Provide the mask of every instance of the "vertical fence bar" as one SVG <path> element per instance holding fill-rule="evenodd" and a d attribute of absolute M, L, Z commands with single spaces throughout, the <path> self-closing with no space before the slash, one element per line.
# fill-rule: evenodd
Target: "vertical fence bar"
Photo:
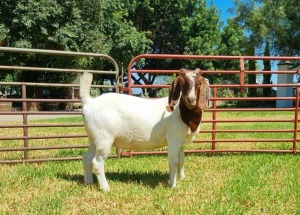
<path fill-rule="evenodd" d="M 28 126 L 28 115 L 29 114 L 23 113 L 23 135 L 24 137 L 23 142 L 24 148 L 28 148 L 29 144 L 28 143 Z M 22 99 L 26 99 L 27 98 L 26 91 L 26 85 L 24 84 L 22 84 Z M 24 101 L 22 103 L 22 110 L 23 112 L 27 111 L 27 103 L 28 102 Z M 24 160 L 28 160 L 28 150 L 24 149 Z"/>
<path fill-rule="evenodd" d="M 217 116 L 216 116 L 217 100 L 213 100 L 213 110 L 212 115 L 213 113 L 212 119 L 213 117 L 212 132 L 213 130 L 212 135 L 212 150 L 215 150 L 216 148 L 216 137 L 217 121 L 216 123 Z M 213 98 L 217 98 L 217 88 L 215 87 L 213 87 Z"/>
<path fill-rule="evenodd" d="M 131 72 L 133 65 L 135 62 L 137 58 L 136 56 L 135 58 L 133 58 L 130 62 L 128 66 L 127 74 L 128 78 L 128 82 L 127 89 L 129 90 L 127 90 L 129 95 L 132 95 L 132 79 L 131 81 L 132 72 Z"/>
<path fill-rule="evenodd" d="M 240 90 L 243 94 L 245 91 L 245 87 L 244 89 L 245 81 L 245 73 L 244 62 L 244 58 L 240 58 L 240 84 L 241 88 Z"/>
<path fill-rule="evenodd" d="M 297 88 L 296 90 L 296 94 L 295 109 L 294 126 L 294 134 L 293 149 L 295 155 L 297 153 L 298 131 L 298 122 L 299 116 L 298 118 L 299 106 L 299 96 L 300 88 Z"/>

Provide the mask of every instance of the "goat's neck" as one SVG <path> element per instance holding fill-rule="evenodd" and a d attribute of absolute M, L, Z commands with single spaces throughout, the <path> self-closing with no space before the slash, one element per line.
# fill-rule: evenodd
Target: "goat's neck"
<path fill-rule="evenodd" d="M 181 101 L 179 102 L 179 106 L 180 114 L 181 118 L 186 125 L 188 125 L 192 132 L 195 132 L 199 126 L 202 118 L 202 110 L 201 110 L 196 107 L 193 109 L 192 110 L 187 107 L 184 102 L 185 101 Z"/>

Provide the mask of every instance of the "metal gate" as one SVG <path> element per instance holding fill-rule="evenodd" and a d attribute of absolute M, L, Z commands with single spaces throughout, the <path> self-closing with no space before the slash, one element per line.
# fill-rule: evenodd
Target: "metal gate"
<path fill-rule="evenodd" d="M 153 70 L 145 69 L 141 70 L 132 68 L 138 60 L 151 58 L 165 60 L 169 59 L 182 60 L 226 60 L 239 61 L 239 68 L 233 71 L 217 70 L 210 71 L 202 69 L 202 74 L 216 74 L 239 75 L 239 84 L 210 84 L 211 96 L 210 100 L 211 108 L 204 112 L 205 117 L 202 122 L 202 128 L 198 137 L 191 146 L 187 146 L 186 153 L 229 152 L 265 152 L 292 153 L 296 154 L 299 150 L 297 146 L 299 139 L 298 134 L 299 90 L 298 85 L 294 83 L 272 84 L 247 84 L 245 80 L 247 74 L 287 74 L 291 75 L 300 74 L 299 70 L 295 71 L 245 71 L 245 63 L 250 60 L 257 60 L 280 61 L 286 60 L 299 61 L 300 57 L 262 57 L 240 56 L 209 56 L 187 55 L 164 55 L 147 54 L 137 56 L 132 59 L 128 67 L 128 85 L 122 88 L 122 84 L 114 86 L 98 85 L 92 87 L 102 87 L 118 89 L 131 95 L 134 88 L 165 88 L 169 87 L 168 83 L 149 85 L 135 85 L 132 80 L 132 74 L 137 73 L 173 74 L 179 72 L 178 68 L 171 70 L 165 70 L 157 69 Z M 22 90 L 22 98 L 16 98 L 0 99 L 0 102 L 18 102 L 22 104 L 21 109 L 13 111 L 0 111 L 0 163 L 38 162 L 43 161 L 80 159 L 87 146 L 87 140 L 82 120 L 78 119 L 74 123 L 72 117 L 69 122 L 56 123 L 36 121 L 30 117 L 47 115 L 62 116 L 82 115 L 80 111 L 42 111 L 28 110 L 28 105 L 32 102 L 66 102 L 75 103 L 80 102 L 80 98 L 54 99 L 26 98 L 26 90 L 28 86 L 41 87 L 41 86 L 54 87 L 78 88 L 79 84 L 60 84 L 0 82 L 0 86 L 8 85 L 20 86 Z M 44 68 L 0 65 L 0 70 L 9 70 L 63 72 L 81 73 L 87 71 L 96 74 L 110 74 L 115 76 L 118 84 L 119 68 L 115 61 L 107 55 L 87 53 L 29 49 L 24 49 L 0 47 L 0 52 L 7 52 L 70 56 L 103 58 L 111 62 L 115 69 L 111 71 L 84 70 L 78 69 Z M 269 97 L 252 97 L 220 95 L 220 91 L 232 89 L 246 90 L 252 88 L 266 88 L 264 87 L 291 88 L 296 90 L 295 95 L 284 97 L 273 96 Z M 226 103 L 268 101 L 293 101 L 296 105 L 286 108 L 262 107 L 223 107 L 218 103 Z M 129 156 L 140 154 L 166 154 L 166 148 L 161 150 L 137 152 L 131 151 L 123 151 L 120 155 Z M 21 116 L 20 122 L 8 123 L 3 120 L 5 116 Z M 79 128 L 78 133 L 60 134 L 60 131 L 70 128 Z M 52 135 L 45 135 L 38 129 L 56 129 Z M 238 114 L 250 112 L 258 115 L 251 118 L 242 117 Z M 270 128 L 265 127 L 266 122 L 275 126 Z M 238 124 L 241 128 L 231 127 Z M 274 111 L 275 118 L 270 117 Z M 29 131 L 38 130 L 33 134 Z M 253 134 L 260 134 L 259 138 Z M 56 140 L 55 144 L 49 140 Z M 48 154 L 43 152 L 53 152 L 57 152 Z M 14 135 L 9 135 L 11 130 Z M 65 153 L 65 149 L 71 151 Z"/>
<path fill-rule="evenodd" d="M 0 86 L 19 86 L 21 89 L 21 98 L 10 98 L 0 99 L 0 107 L 4 107 L 8 105 L 8 110 L 4 109 L 0 110 L 0 163 L 38 162 L 42 161 L 65 160 L 72 160 L 80 158 L 78 149 L 87 148 L 87 137 L 83 127 L 83 120 L 79 118 L 76 122 L 51 122 L 42 122 L 36 119 L 47 118 L 57 118 L 83 115 L 81 111 L 59 110 L 58 105 L 64 103 L 80 103 L 79 95 L 75 95 L 79 90 L 79 84 L 36 83 L 20 82 L 0 82 Z M 81 73 L 86 71 L 96 74 L 101 74 L 114 75 L 117 85 L 93 85 L 92 88 L 114 88 L 117 92 L 119 89 L 118 83 L 119 69 L 115 60 L 109 56 L 104 54 L 59 51 L 51 50 L 31 49 L 0 47 L 0 53 L 5 53 L 10 52 L 18 54 L 26 54 L 43 55 L 65 57 L 72 56 L 80 58 L 85 57 L 103 59 L 111 63 L 114 69 L 113 71 L 88 70 L 68 68 L 56 68 L 20 66 L 14 66 L 0 65 L 0 72 L 4 70 L 18 71 L 22 71 L 71 73 Z M 28 98 L 28 87 L 35 88 L 41 87 L 54 88 L 64 88 L 72 91 L 70 98 L 63 99 Z M 38 107 L 41 102 L 50 109 L 41 111 Z M 22 104 L 17 108 L 11 111 L 11 104 L 16 103 Z M 65 131 L 70 128 L 78 128 L 77 132 L 60 132 Z M 50 140 L 61 140 L 54 143 Z M 43 153 L 50 151 L 56 153 Z M 65 152 L 67 150 L 72 152 Z"/>
<path fill-rule="evenodd" d="M 281 71 L 245 71 L 245 63 L 249 61 L 265 60 L 268 61 L 299 61 L 300 57 L 273 57 L 251 56 L 210 56 L 188 55 L 156 54 L 143 54 L 132 59 L 128 67 L 128 87 L 124 90 L 131 94 L 134 88 L 164 88 L 169 86 L 164 84 L 148 85 L 137 85 L 132 82 L 132 75 L 135 73 L 171 74 L 180 72 L 177 70 L 162 70 L 158 69 L 152 70 L 142 69 L 133 69 L 133 67 L 140 59 L 157 59 L 166 60 L 170 59 L 181 60 L 217 60 L 226 61 L 230 60 L 239 62 L 239 68 L 233 71 L 215 70 L 211 71 L 207 70 L 202 70 L 202 74 L 216 74 L 239 75 L 239 84 L 211 84 L 210 87 L 212 93 L 210 99 L 212 107 L 203 114 L 207 116 L 202 122 L 202 128 L 198 137 L 194 142 L 199 145 L 193 149 L 187 149 L 185 153 L 222 152 L 260 152 L 283 153 L 292 153 L 296 154 L 299 150 L 297 146 L 299 139 L 298 135 L 299 129 L 298 125 L 299 119 L 298 115 L 299 111 L 299 105 L 294 105 L 294 107 L 283 108 L 269 107 L 248 107 L 221 107 L 216 104 L 219 102 L 237 102 L 246 101 L 250 102 L 261 101 L 267 101 L 290 100 L 295 104 L 299 104 L 299 88 L 297 83 L 265 84 L 247 84 L 245 81 L 247 74 L 267 74 L 300 75 L 300 70 L 293 71 L 289 70 Z M 251 88 L 267 88 L 265 87 L 290 88 L 295 90 L 295 94 L 288 97 L 281 97 L 274 95 L 271 97 L 246 97 L 242 96 L 236 97 L 220 96 L 218 91 L 222 90 L 235 88 L 244 91 Z M 238 112 L 246 112 L 259 113 L 260 116 L 268 113 L 277 112 L 276 117 L 272 118 L 259 117 L 255 117 L 247 119 L 235 118 L 222 118 L 222 113 L 232 114 Z M 140 152 L 135 152 L 124 152 L 125 155 L 166 153 L 166 151 Z M 263 135 L 263 138 L 251 137 L 247 139 L 247 134 L 256 134 L 259 133 Z M 230 128 L 229 124 L 240 124 L 240 129 Z M 276 128 L 265 128 L 265 123 L 271 123 Z M 280 114 L 288 111 L 289 114 Z M 187 68 L 191 70 L 196 68 Z M 252 124 L 251 127 L 246 125 Z"/>

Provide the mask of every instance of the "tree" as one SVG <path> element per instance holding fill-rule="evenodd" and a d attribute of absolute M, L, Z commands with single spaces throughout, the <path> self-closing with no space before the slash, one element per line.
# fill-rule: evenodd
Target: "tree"
<path fill-rule="evenodd" d="M 130 4 L 135 6 L 130 8 L 129 15 L 129 19 L 140 32 L 147 32 L 147 36 L 152 42 L 148 53 L 159 54 L 184 54 L 184 40 L 182 37 L 182 28 L 181 19 L 186 16 L 189 16 L 192 12 L 192 8 L 193 2 L 188 0 L 182 1 L 177 0 L 167 1 L 156 1 L 152 0 L 148 1 L 142 1 L 130 0 Z M 158 69 L 180 68 L 183 67 L 182 62 L 170 60 L 147 59 L 146 61 L 140 61 L 136 66 L 137 68 Z M 149 84 L 153 84 L 158 74 L 152 74 L 148 75 L 144 74 L 138 74 L 138 78 L 133 79 L 138 84 L 144 83 Z M 158 90 L 155 89 L 144 89 L 144 94 L 148 94 L 150 96 L 154 96 Z"/>
<path fill-rule="evenodd" d="M 271 74 L 263 74 L 263 84 L 270 84 L 271 82 Z M 265 97 L 269 97 L 271 95 L 272 89 L 271 87 L 267 87 L 263 88 L 263 96 Z M 267 71 L 271 71 L 271 62 L 267 60 L 263 61 L 264 69 L 262 70 Z M 264 56 L 270 56 L 270 49 L 268 40 L 267 39 L 265 49 Z"/>
<path fill-rule="evenodd" d="M 132 22 L 136 29 L 140 32 L 144 32 L 146 37 L 151 41 L 150 49 L 146 53 L 165 54 L 182 54 L 187 53 L 188 40 L 192 38 L 191 31 L 188 31 L 188 26 L 196 15 L 199 22 L 199 26 L 203 26 L 202 22 L 206 24 L 207 28 L 215 28 L 215 23 L 208 23 L 215 14 L 206 12 L 205 1 L 195 1 L 187 0 L 181 1 L 177 0 L 167 1 L 156 1 L 152 0 L 148 1 L 143 1 L 129 0 L 128 5 L 129 11 L 128 22 Z M 137 68 L 158 69 L 165 69 L 187 67 L 192 65 L 185 62 L 187 61 L 171 60 L 145 59 L 147 60 L 138 62 L 135 66 Z M 137 84 L 153 84 L 159 74 L 138 74 L 138 77 L 132 77 Z M 200 38 L 203 34 L 211 35 L 203 27 L 202 31 L 195 29 L 194 36 Z M 144 89 L 144 94 L 148 94 L 150 96 L 154 96 L 158 90 L 155 89 Z M 211 42 L 211 38 L 208 35 L 203 41 L 207 40 L 207 43 Z M 197 21 L 193 21 L 196 28 Z M 203 51 L 208 53 L 208 50 L 203 49 Z M 220 32 L 220 27 L 216 29 Z M 202 18 L 200 16 L 205 13 Z M 189 43 L 193 43 L 191 39 Z"/>
<path fill-rule="evenodd" d="M 231 56 L 240 56 L 245 54 L 246 48 L 245 50 L 245 46 L 247 39 L 245 35 L 244 36 L 244 31 L 241 27 L 234 19 L 231 18 L 227 20 L 227 24 L 223 29 L 221 33 L 221 43 L 218 55 Z M 214 64 L 216 68 L 220 69 L 229 70 L 239 70 L 240 68 L 240 62 L 238 61 L 227 60 L 225 61 L 218 61 Z M 220 75 L 214 75 L 213 79 L 217 79 L 216 82 L 219 83 L 224 82 L 225 80 L 232 83 L 239 83 L 240 81 L 240 76 L 238 75 L 230 76 L 230 78 L 225 78 L 224 76 Z"/>
<path fill-rule="evenodd" d="M 220 16 L 214 5 L 207 6 L 206 1 L 202 0 L 198 0 L 194 1 L 188 0 L 181 1 L 177 0 L 167 1 L 132 1 L 131 2 L 132 7 L 130 11 L 129 18 L 140 32 L 148 32 L 147 36 L 151 39 L 152 43 L 150 53 L 173 54 L 213 55 L 225 54 L 236 55 L 240 55 L 243 53 L 244 37 L 241 28 L 234 22 L 230 21 L 229 27 L 225 26 L 223 32 L 221 27 Z M 164 60 L 150 59 L 145 62 L 141 62 L 137 67 L 153 69 L 159 68 L 162 69 L 179 68 L 183 67 L 190 68 L 194 68 L 198 67 L 202 69 L 230 69 L 237 66 L 236 62 L 225 62 L 206 60 L 201 61 L 183 60 Z M 138 84 L 142 80 L 152 84 L 157 75 L 153 75 L 145 77 L 143 73 L 135 80 Z M 211 83 L 217 83 L 227 79 L 231 79 L 231 77 L 220 75 L 210 75 Z M 234 31 L 237 26 L 238 28 Z"/>
<path fill-rule="evenodd" d="M 274 1 L 272 0 L 234 0 L 236 9 L 232 11 L 236 14 L 236 18 L 239 22 L 255 39 L 255 46 L 258 48 L 268 40 L 270 44 L 271 53 L 282 55 L 300 55 L 300 23 L 299 21 L 300 17 L 299 13 L 300 5 L 297 0 L 289 0 L 291 1 L 279 0 Z"/>
<path fill-rule="evenodd" d="M 273 53 L 281 55 L 299 55 L 300 53 L 300 17 L 299 10 L 300 12 L 300 6 L 299 1 L 295 0 L 291 0 L 287 1 L 281 0 L 274 1 L 270 0 L 266 0 L 261 2 L 261 12 L 264 17 L 262 24 L 266 34 L 270 36 L 266 37 L 269 39 L 273 46 Z"/>
<path fill-rule="evenodd" d="M 127 64 L 131 58 L 137 54 L 146 52 L 151 41 L 145 37 L 145 33 L 137 31 L 130 21 L 127 22 L 124 18 L 129 15 L 125 4 L 117 0 L 108 1 L 88 0 L 50 0 L 46 1 L 34 0 L 25 1 L 17 0 L 0 0 L 0 37 L 2 45 L 14 47 L 48 49 L 78 51 L 102 53 L 109 54 L 116 59 L 119 64 L 123 63 Z M 100 60 L 87 58 L 85 59 L 69 58 L 65 61 L 61 58 L 51 58 L 43 56 L 14 56 L 9 54 L 2 58 L 2 62 L 8 65 L 16 65 L 20 64 L 34 66 L 42 66 L 49 65 L 49 67 L 78 67 L 92 69 L 112 69 L 110 65 Z M 50 80 L 56 77 L 56 82 L 60 79 L 64 79 L 61 74 L 47 74 L 27 75 L 19 77 L 25 81 L 40 81 L 44 79 Z M 103 76 L 94 78 L 103 80 Z"/>
<path fill-rule="evenodd" d="M 31 0 L 27 1 L 1 0 L 0 17 L 0 23 L 3 28 L 2 41 L 5 46 L 27 48 L 47 49 L 62 50 L 81 51 L 81 48 L 85 41 L 90 40 L 89 30 L 97 34 L 93 44 L 101 42 L 102 35 L 94 29 L 90 28 L 87 32 L 85 28 L 89 25 L 89 20 L 83 18 L 78 4 L 74 1 L 69 0 L 65 1 L 51 0 L 47 1 Z M 72 67 L 76 64 L 74 58 L 63 59 L 58 57 L 53 57 L 38 55 L 20 55 L 6 54 L 1 61 L 8 65 L 25 65 L 41 67 L 42 66 L 57 67 L 61 67 L 65 68 Z M 41 81 L 44 79 L 59 82 L 66 79 L 72 79 L 71 74 L 38 73 L 24 72 L 19 74 L 19 78 L 23 81 Z M 99 49 L 105 50 L 104 45 L 100 45 Z"/>
<path fill-rule="evenodd" d="M 46 1 L 34 0 L 23 1 L 19 0 L 0 0 L 0 41 L 4 46 L 78 51 L 102 53 L 109 54 L 121 65 L 127 66 L 130 60 L 135 56 L 142 53 L 213 55 L 225 54 L 238 55 L 243 53 L 242 47 L 244 39 L 240 29 L 234 21 L 229 21 L 227 26 L 223 28 L 219 18 L 220 16 L 214 5 L 208 7 L 205 0 L 176 0 L 166 1 L 146 0 L 142 1 L 134 0 L 50 0 Z M 21 55 L 16 56 L 8 54 L 4 57 L 0 57 L 1 63 L 9 65 L 22 65 L 58 67 L 66 67 L 111 70 L 111 65 L 101 60 L 86 58 L 82 59 L 70 58 L 64 61 L 59 57 L 50 58 L 43 56 Z M 172 60 L 161 60 L 149 59 L 144 61 L 140 61 L 134 66 L 138 68 L 155 69 L 171 69 L 184 67 L 191 68 L 199 67 L 203 69 L 229 69 L 237 66 L 232 62 L 206 61 Z M 38 81 L 44 79 L 58 82 L 69 78 L 60 75 L 44 73 L 37 76 L 18 76 L 25 81 Z M 157 74 L 150 75 L 140 74 L 135 81 L 141 83 L 151 84 L 156 80 Z M 211 76 L 211 83 L 217 83 L 232 78 L 227 76 Z M 108 77 L 103 76 L 95 76 L 95 80 L 101 83 L 106 79 L 113 80 Z"/>
<path fill-rule="evenodd" d="M 221 39 L 221 32 L 220 17 L 214 5 L 209 8 L 206 7 L 206 1 L 196 1 L 193 9 L 192 13 L 182 19 L 182 30 L 184 35 L 183 40 L 185 41 L 184 48 L 184 54 L 209 55 L 215 55 L 219 54 Z M 199 67 L 203 69 L 214 69 L 214 62 L 208 60 L 206 61 L 197 61 L 191 62 L 189 66 L 194 67 Z"/>
<path fill-rule="evenodd" d="M 255 37 L 254 35 L 250 35 L 249 39 L 247 45 L 248 43 L 247 47 L 246 54 L 250 56 L 255 56 L 255 45 L 253 45 L 257 42 L 254 42 L 256 38 Z M 255 71 L 256 69 L 256 61 L 252 60 L 249 60 L 248 65 L 248 69 L 251 71 Z M 248 83 L 251 84 L 256 84 L 256 75 L 254 74 L 248 74 Z M 257 95 L 257 89 L 252 87 L 253 88 L 249 88 L 248 93 L 249 96 L 252 97 L 256 97 Z"/>
<path fill-rule="evenodd" d="M 100 20 L 101 32 L 107 36 L 107 42 L 111 45 L 109 53 L 116 61 L 120 64 L 128 65 L 129 61 L 135 56 L 141 53 L 145 53 L 150 50 L 150 46 L 152 42 L 147 36 L 148 32 L 141 30 L 137 28 L 129 17 L 130 11 L 134 6 L 133 2 L 129 0 L 120 2 L 119 0 L 115 0 L 107 1 L 101 1 L 101 6 L 100 10 L 102 15 L 100 16 Z"/>

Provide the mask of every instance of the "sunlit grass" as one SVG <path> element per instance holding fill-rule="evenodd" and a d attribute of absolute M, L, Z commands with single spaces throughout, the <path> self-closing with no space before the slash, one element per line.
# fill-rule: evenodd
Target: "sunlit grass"
<path fill-rule="evenodd" d="M 91 186 L 83 185 L 83 170 L 81 161 L 34 163 L 36 164 L 0 165 L 0 214 L 300 214 L 300 186 L 299 182 L 300 174 L 299 168 L 300 156 L 291 154 L 257 154 L 253 153 L 243 154 L 222 153 L 224 154 L 191 154 L 186 156 L 185 170 L 187 176 L 186 180 L 178 180 L 176 189 L 172 190 L 168 188 L 168 163 L 166 155 L 154 156 L 134 156 L 133 158 L 109 159 L 106 164 L 106 173 L 112 191 L 106 194 L 99 191 L 96 182 Z M 293 119 L 295 113 L 289 112 L 237 112 L 227 113 L 219 112 L 216 118 L 221 119 Z M 227 143 L 217 142 L 216 149 L 291 149 L 291 143 L 269 143 L 261 142 L 255 143 L 231 142 Z M 246 129 L 293 129 L 293 123 L 218 123 L 216 128 L 221 130 Z M 281 139 L 292 138 L 294 133 L 275 133 L 255 132 L 245 133 L 231 132 L 231 133 L 217 133 L 217 139 L 262 139 L 266 138 Z M 74 149 L 37 150 L 29 151 L 29 157 L 35 159 L 69 157 L 81 157 L 86 152 L 86 148 Z M 29 140 L 29 147 L 40 146 L 45 147 L 52 146 L 87 145 L 87 138 L 58 138 L 45 140 Z M 86 134 L 83 127 L 61 127 L 59 128 L 29 128 L 29 134 L 35 136 L 75 134 Z M 32 121 L 35 124 L 55 124 L 82 123 L 82 117 Z M 23 151 L 19 152 L 0 152 L 0 160 L 23 160 Z M 6 140 L 0 142 L 0 147 L 5 148 L 23 147 L 23 140 Z M 23 129 L 2 129 L 0 136 L 10 136 L 14 137 L 22 135 Z M 211 149 L 211 142 L 205 143 L 195 143 L 187 145 L 187 149 Z M 211 133 L 199 133 L 198 139 L 211 139 Z M 212 123 L 202 123 L 202 130 L 212 130 Z M 203 119 L 211 119 L 211 113 L 206 112 Z"/>
<path fill-rule="evenodd" d="M 186 155 L 186 180 L 179 180 L 176 188 L 172 190 L 167 187 L 168 171 L 167 156 L 137 156 L 133 158 L 109 159 L 106 165 L 107 177 L 111 187 L 111 192 L 106 194 L 99 191 L 96 183 L 91 186 L 84 185 L 82 165 L 81 161 L 63 162 L 55 162 L 36 164 L 0 165 L 0 194 L 1 198 L 0 205 L 0 213 L 6 214 L 299 214 L 300 190 L 299 181 L 300 173 L 297 165 L 300 161 L 300 157 L 288 154 L 210 154 Z"/>

